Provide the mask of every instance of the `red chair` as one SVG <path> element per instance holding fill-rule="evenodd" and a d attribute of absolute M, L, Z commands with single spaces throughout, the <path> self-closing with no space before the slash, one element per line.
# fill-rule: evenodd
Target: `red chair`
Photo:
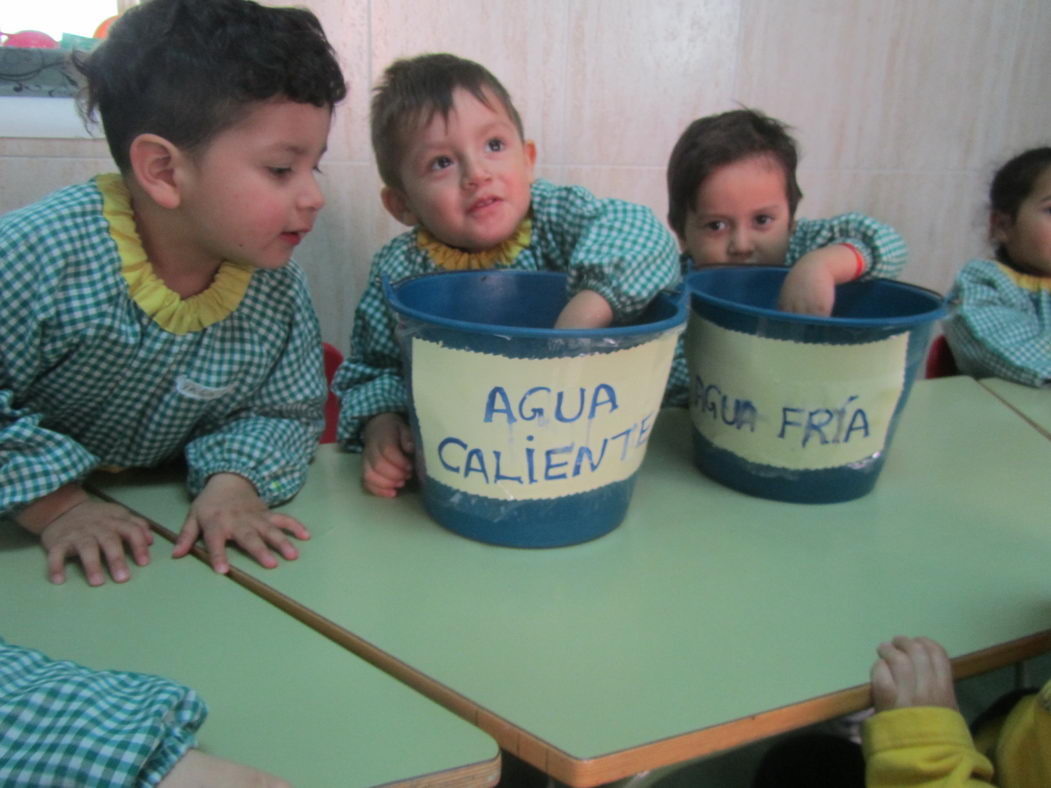
<path fill-rule="evenodd" d="M 336 441 L 336 429 L 338 421 L 340 403 L 337 397 L 329 390 L 325 406 L 325 427 L 319 443 L 332 443 Z M 343 355 L 338 349 L 328 343 L 323 343 L 323 355 L 326 380 L 330 386 L 335 372 L 343 360 Z"/>
<path fill-rule="evenodd" d="M 932 343 L 929 349 L 926 361 L 925 374 L 926 379 L 958 375 L 959 371 L 945 336 L 940 334 Z"/>

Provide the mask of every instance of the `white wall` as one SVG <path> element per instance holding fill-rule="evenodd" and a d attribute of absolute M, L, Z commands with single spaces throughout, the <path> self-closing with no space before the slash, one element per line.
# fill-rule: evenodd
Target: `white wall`
<path fill-rule="evenodd" d="M 401 228 L 381 209 L 368 139 L 367 114 L 370 87 L 391 59 L 431 51 L 448 51 L 483 62 L 508 87 L 539 150 L 539 174 L 559 182 L 581 183 L 599 194 L 639 201 L 665 216 L 664 166 L 678 134 L 692 118 L 741 105 L 755 106 L 795 126 L 803 155 L 799 176 L 805 196 L 798 215 L 809 218 L 857 209 L 894 225 L 908 239 L 913 256 L 902 278 L 944 291 L 965 259 L 985 253 L 983 204 L 989 178 L 1000 161 L 1028 146 L 1051 143 L 1051 105 L 1045 82 L 1051 71 L 1051 2 L 1035 0 L 305 0 L 322 21 L 343 62 L 352 95 L 339 110 L 323 169 L 328 205 L 317 228 L 296 253 L 310 275 L 325 339 L 347 350 L 352 313 L 374 251 Z M 114 168 L 101 141 L 0 139 L 0 211 L 10 210 L 63 185 Z"/>

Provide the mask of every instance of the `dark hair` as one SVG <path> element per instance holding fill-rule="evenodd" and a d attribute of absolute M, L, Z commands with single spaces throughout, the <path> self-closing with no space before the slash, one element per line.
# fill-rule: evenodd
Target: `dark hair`
<path fill-rule="evenodd" d="M 668 198 L 669 203 L 668 222 L 681 239 L 685 236 L 686 212 L 695 209 L 697 188 L 716 168 L 754 156 L 768 156 L 781 166 L 785 175 L 787 198 L 790 218 L 794 215 L 802 194 L 796 179 L 798 155 L 795 141 L 789 134 L 787 125 L 756 110 L 740 109 L 698 119 L 691 123 L 679 138 L 670 156 L 667 172 Z"/>
<path fill-rule="evenodd" d="M 989 194 L 991 212 L 1005 215 L 1013 222 L 1017 217 L 1021 203 L 1031 194 L 1037 180 L 1051 164 L 1051 147 L 1039 147 L 1024 152 L 1011 159 L 998 170 L 993 179 Z M 1012 267 L 1018 268 L 1002 243 L 995 249 L 998 259 Z"/>
<path fill-rule="evenodd" d="M 487 69 L 475 62 L 445 53 L 438 53 L 397 60 L 388 67 L 374 91 L 370 119 L 372 143 L 380 175 L 386 186 L 401 188 L 400 167 L 407 135 L 432 119 L 437 112 L 446 120 L 453 107 L 453 93 L 458 88 L 465 89 L 486 106 L 491 108 L 489 93 L 498 100 L 515 126 L 520 137 L 524 138 L 522 121 L 506 89 Z"/>
<path fill-rule="evenodd" d="M 98 110 L 113 158 L 123 172 L 128 170 L 130 143 L 140 134 L 153 133 L 190 152 L 198 151 L 218 133 L 239 121 L 254 103 L 277 97 L 330 109 L 346 96 L 346 87 L 336 57 L 315 15 L 304 9 L 265 7 L 249 0 L 151 0 L 129 9 L 113 24 L 107 37 L 94 51 L 73 61 L 85 80 L 81 98 L 83 116 L 90 120 Z"/>

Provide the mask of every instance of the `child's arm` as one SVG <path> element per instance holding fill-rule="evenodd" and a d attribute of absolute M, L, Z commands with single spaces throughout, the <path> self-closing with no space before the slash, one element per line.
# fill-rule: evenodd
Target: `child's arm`
<path fill-rule="evenodd" d="M 780 308 L 795 312 L 828 316 L 832 311 L 835 285 L 861 277 L 896 278 L 907 261 L 908 249 L 903 238 L 892 228 L 860 213 L 849 213 L 825 219 L 798 221 L 789 242 L 785 263 L 793 268 L 786 277 L 779 300 Z M 801 264 L 805 268 L 795 272 Z"/>
<path fill-rule="evenodd" d="M 976 750 L 965 722 L 957 709 L 950 662 L 943 648 L 933 640 L 898 636 L 877 648 L 879 656 L 871 671 L 873 700 L 877 713 L 866 721 L 863 728 L 863 744 L 866 762 L 866 785 L 875 788 L 886 786 L 989 786 L 994 771 L 990 761 Z"/>
<path fill-rule="evenodd" d="M 216 571 L 227 571 L 224 542 L 231 538 L 267 567 L 277 564 L 269 548 L 276 548 L 285 559 L 293 559 L 298 551 L 288 542 L 285 531 L 301 539 L 309 537 L 303 525 L 284 515 L 270 512 L 268 508 L 288 500 L 300 490 L 323 428 L 326 393 L 320 332 L 301 270 L 285 268 L 293 278 L 288 332 L 272 340 L 281 344 L 267 379 L 254 391 L 249 391 L 225 421 L 186 444 L 185 454 L 189 469 L 187 485 L 195 499 L 176 545 L 176 556 L 184 555 L 198 535 L 203 535 Z M 268 337 L 260 331 L 261 343 Z"/>
<path fill-rule="evenodd" d="M 603 328 L 609 325 L 613 319 L 613 311 L 608 301 L 600 294 L 592 290 L 583 290 L 573 296 L 558 316 L 554 327 L 558 329 L 586 329 Z"/>
<path fill-rule="evenodd" d="M 678 249 L 670 232 L 647 207 L 616 199 L 599 199 L 582 187 L 560 187 L 539 180 L 533 187 L 534 243 L 544 249 L 545 262 L 551 269 L 568 271 L 569 277 L 568 289 L 573 298 L 590 290 L 606 302 L 612 319 L 622 323 L 635 319 L 660 291 L 678 284 L 681 277 Z M 583 317 L 592 321 L 604 319 L 602 308 L 597 312 Z M 573 305 L 574 310 L 585 306 L 592 296 L 585 296 L 585 301 Z"/>
<path fill-rule="evenodd" d="M 53 660 L 36 650 L 8 644 L 0 637 L 0 718 L 12 722 L 0 740 L 0 779 L 20 776 L 38 785 L 65 784 L 96 785 L 104 773 L 108 785 L 158 785 L 167 788 L 213 785 L 235 788 L 287 788 L 287 783 L 266 773 L 200 752 L 194 736 L 207 715 L 206 705 L 194 691 L 162 677 L 133 672 L 94 670 L 69 661 Z M 100 731 L 99 720 L 105 720 L 105 731 Z M 3 768 L 11 764 L 15 773 Z"/>
<path fill-rule="evenodd" d="M 994 261 L 970 261 L 960 272 L 950 297 L 952 305 L 944 329 L 957 365 L 962 372 L 977 377 L 997 377 L 1038 388 L 1051 383 L 1051 324 L 1042 323 L 1041 316 L 1051 304 L 1051 292 L 1041 290 L 1033 277 L 1020 277 Z M 1034 283 L 1033 290 L 1020 286 L 1018 281 Z"/>
<path fill-rule="evenodd" d="M 363 437 L 363 484 L 369 493 L 382 497 L 393 498 L 411 477 L 413 471 L 412 458 L 414 447 L 411 431 L 404 419 L 398 413 L 383 413 L 372 417 L 365 426 Z"/>
<path fill-rule="evenodd" d="M 105 561 L 115 582 L 126 582 L 130 576 L 125 558 L 124 545 L 126 541 L 136 563 L 141 567 L 149 563 L 149 546 L 154 539 L 146 521 L 118 505 L 91 499 L 80 486 L 70 483 L 39 499 L 23 509 L 15 517 L 16 522 L 28 531 L 38 535 L 47 554 L 48 574 L 53 583 L 60 584 L 65 581 L 65 562 L 68 557 L 75 556 L 81 561 L 88 583 L 93 586 L 103 585 L 105 578 L 102 566 Z"/>
<path fill-rule="evenodd" d="M 398 236 L 382 248 L 373 258 L 367 285 L 355 310 L 349 353 L 333 378 L 332 389 L 340 400 L 340 411 L 337 435 L 341 445 L 352 451 L 362 451 L 365 425 L 374 417 L 385 413 L 406 414 L 408 406 L 408 393 L 403 376 L 401 353 L 396 335 L 397 319 L 387 303 L 382 284 L 384 276 L 393 284 L 405 278 L 435 270 L 426 253 L 417 246 L 414 232 L 410 231 Z"/>
<path fill-rule="evenodd" d="M 846 244 L 837 244 L 817 249 L 804 255 L 795 263 L 786 276 L 778 300 L 778 309 L 789 312 L 820 316 L 829 316 L 835 303 L 835 286 L 854 280 L 864 272 L 864 261 L 854 247 Z"/>

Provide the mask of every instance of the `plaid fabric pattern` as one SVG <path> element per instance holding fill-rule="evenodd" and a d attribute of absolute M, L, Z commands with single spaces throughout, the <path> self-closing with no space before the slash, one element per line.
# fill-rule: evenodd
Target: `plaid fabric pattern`
<path fill-rule="evenodd" d="M 206 705 L 192 690 L 156 676 L 118 671 L 95 671 L 67 661 L 54 661 L 35 650 L 9 645 L 0 637 L 0 786 L 33 788 L 67 786 L 72 787 L 155 786 L 196 742 L 195 734 L 207 715 Z"/>
<path fill-rule="evenodd" d="M 326 394 L 319 328 L 302 271 L 293 262 L 279 270 L 256 270 L 239 307 L 226 318 L 199 331 L 177 336 L 161 329 L 134 302 L 121 275 L 121 261 L 102 213 L 102 197 L 93 182 L 63 189 L 37 203 L 0 217 L 0 513 L 12 512 L 101 465 L 125 467 L 156 465 L 184 453 L 190 468 L 188 486 L 195 496 L 211 474 L 227 470 L 247 477 L 270 505 L 288 499 L 300 488 L 323 425 L 323 406 Z"/>
<path fill-rule="evenodd" d="M 865 260 L 866 268 L 863 277 L 897 278 L 907 261 L 908 249 L 904 239 L 892 228 L 870 217 L 855 212 L 824 219 L 799 219 L 790 238 L 785 260 L 785 266 L 792 266 L 808 252 L 835 244 L 848 243 L 858 250 Z M 679 338 L 664 399 L 663 406 L 688 407 L 689 375 L 684 352 L 685 333 Z M 682 255 L 682 272 L 684 277 L 692 267 L 691 258 Z"/>
<path fill-rule="evenodd" d="M 961 372 L 977 377 L 997 377 L 1034 387 L 1044 386 L 1051 382 L 1051 279 L 1021 274 L 1003 264 L 990 260 L 971 260 L 959 273 L 950 294 L 950 315 L 943 327 L 957 365 Z"/>
<path fill-rule="evenodd" d="M 619 200 L 598 198 L 580 186 L 558 186 L 538 178 L 532 185 L 533 240 L 508 267 L 516 269 L 566 271 L 569 275 L 568 290 L 571 295 L 587 288 L 600 293 L 610 304 L 618 321 L 627 321 L 637 316 L 659 291 L 676 283 L 679 276 L 675 240 L 647 207 Z M 394 332 L 396 319 L 387 306 L 380 284 L 382 275 L 395 282 L 410 276 L 438 270 L 428 254 L 416 245 L 414 230 L 395 237 L 374 257 L 369 283 L 356 310 L 350 353 L 333 379 L 333 389 L 342 401 L 337 435 L 348 448 L 361 449 L 359 432 L 369 418 L 380 413 L 406 411 L 408 396 L 402 376 L 400 355 Z"/>

